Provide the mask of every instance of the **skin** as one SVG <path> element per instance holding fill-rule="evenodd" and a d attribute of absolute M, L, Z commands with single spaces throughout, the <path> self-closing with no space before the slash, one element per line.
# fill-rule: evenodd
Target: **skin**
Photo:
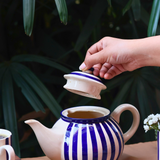
<path fill-rule="evenodd" d="M 91 68 L 93 66 L 94 70 L 93 74 L 96 76 L 100 76 L 101 78 L 110 79 L 126 71 L 132 71 L 139 68 L 146 66 L 160 66 L 160 36 L 153 36 L 155 37 L 150 37 L 141 39 L 137 39 L 127 40 L 109 37 L 105 37 L 98 42 L 93 45 L 88 49 L 84 62 L 80 65 L 80 70 L 85 71 Z"/>

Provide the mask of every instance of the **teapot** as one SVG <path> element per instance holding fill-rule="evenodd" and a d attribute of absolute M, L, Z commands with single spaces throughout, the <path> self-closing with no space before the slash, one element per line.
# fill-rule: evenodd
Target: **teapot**
<path fill-rule="evenodd" d="M 38 121 L 33 119 L 27 120 L 24 122 L 32 128 L 45 155 L 52 160 L 92 160 L 90 159 L 99 160 L 117 160 L 122 153 L 124 148 L 124 144 L 131 138 L 137 129 L 139 124 L 140 118 L 138 110 L 134 106 L 130 104 L 122 104 L 117 107 L 112 113 L 106 108 L 97 106 L 79 106 L 68 108 L 62 111 L 60 119 L 57 121 L 51 129 L 44 126 Z M 133 121 L 131 126 L 129 130 L 125 133 L 123 133 L 119 125 L 120 117 L 121 113 L 128 110 L 132 113 L 133 117 Z"/>

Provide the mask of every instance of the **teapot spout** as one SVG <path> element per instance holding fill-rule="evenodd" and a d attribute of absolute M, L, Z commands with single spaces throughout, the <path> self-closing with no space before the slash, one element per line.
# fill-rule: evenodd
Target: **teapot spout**
<path fill-rule="evenodd" d="M 29 119 L 31 120 L 26 120 L 25 123 L 29 125 L 33 130 L 40 145 L 42 149 L 46 156 L 52 160 L 53 159 L 61 159 L 60 149 L 57 144 L 60 144 L 59 140 L 61 140 L 56 136 L 58 136 L 54 131 L 54 130 L 48 128 L 43 125 L 38 121 L 33 119 Z"/>

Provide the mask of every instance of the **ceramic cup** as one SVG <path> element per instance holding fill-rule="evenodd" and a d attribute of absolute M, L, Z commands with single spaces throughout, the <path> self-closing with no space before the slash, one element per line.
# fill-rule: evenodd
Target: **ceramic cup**
<path fill-rule="evenodd" d="M 11 141 L 12 135 L 13 134 L 9 131 L 4 129 L 0 129 L 0 160 L 15 160 L 15 153 L 11 145 L 12 145 Z"/>

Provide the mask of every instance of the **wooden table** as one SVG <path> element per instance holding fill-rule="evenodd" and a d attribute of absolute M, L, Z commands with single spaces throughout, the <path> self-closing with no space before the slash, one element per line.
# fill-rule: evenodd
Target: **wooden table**
<path fill-rule="evenodd" d="M 155 141 L 153 142 L 137 143 L 138 144 L 126 145 L 124 147 L 124 151 L 119 160 L 157 160 L 157 142 Z M 23 158 L 20 160 L 49 160 L 49 158 L 45 157 L 39 157 L 35 158 Z"/>

